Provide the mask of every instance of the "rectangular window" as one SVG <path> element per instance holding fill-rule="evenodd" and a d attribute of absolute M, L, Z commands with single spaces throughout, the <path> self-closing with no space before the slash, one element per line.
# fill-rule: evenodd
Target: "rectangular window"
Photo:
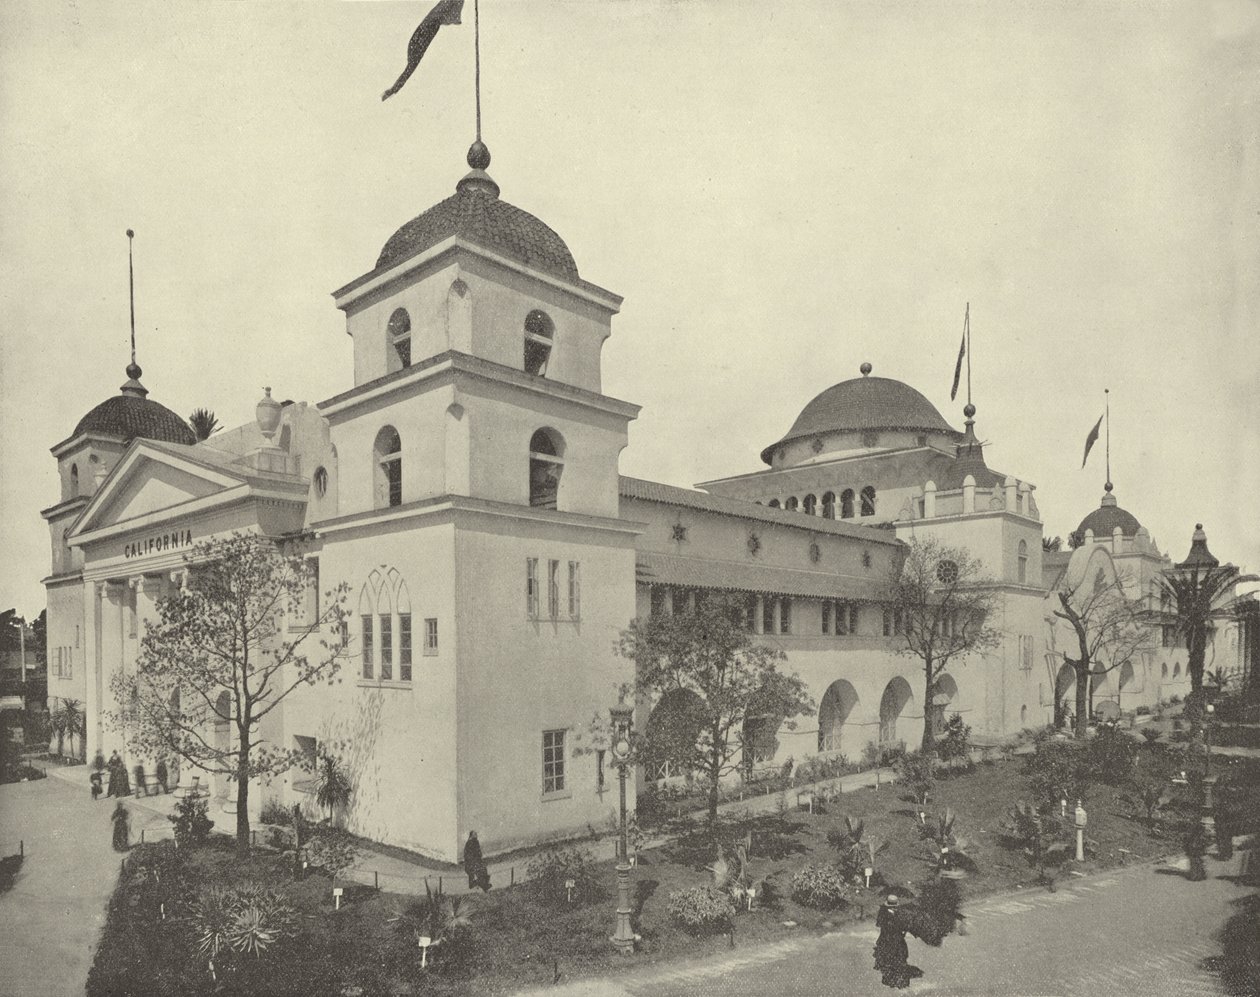
<path fill-rule="evenodd" d="M 893 625 L 894 623 L 894 633 L 899 635 L 905 633 L 905 621 L 903 611 L 898 607 L 894 609 Z"/>
<path fill-rule="evenodd" d="M 602 793 L 605 789 L 605 767 L 606 749 L 596 749 L 596 785 L 597 793 Z"/>
<path fill-rule="evenodd" d="M 312 557 L 307 559 L 306 563 L 308 568 L 307 586 L 305 596 L 305 615 L 307 624 L 312 625 L 318 622 L 320 616 L 319 595 L 319 558 Z"/>
<path fill-rule="evenodd" d="M 74 654 L 72 649 L 67 646 L 63 668 L 63 677 L 67 679 L 73 678 L 73 666 Z"/>
<path fill-rule="evenodd" d="M 538 570 L 538 558 L 527 558 L 527 582 L 526 586 L 527 602 L 527 616 L 531 619 L 537 619 L 539 611 Z"/>
<path fill-rule="evenodd" d="M 412 680 L 412 626 L 410 613 L 398 613 L 399 631 L 398 635 L 399 643 L 399 680 L 408 682 Z"/>
<path fill-rule="evenodd" d="M 781 600 L 780 631 L 781 634 L 789 634 L 792 632 L 791 625 L 791 612 L 792 604 L 790 599 L 785 598 Z"/>
<path fill-rule="evenodd" d="M 425 635 L 424 654 L 427 656 L 436 656 L 439 650 L 438 635 L 438 620 L 435 618 L 427 618 L 425 621 Z"/>
<path fill-rule="evenodd" d="M 562 792 L 565 788 L 565 761 L 564 752 L 566 731 L 562 730 L 543 731 L 543 793 L 548 794 Z"/>
<path fill-rule="evenodd" d="M 393 649 L 392 616 L 388 614 L 381 614 L 380 619 L 380 677 L 384 680 L 393 680 Z"/>
<path fill-rule="evenodd" d="M 745 629 L 750 632 L 755 632 L 756 622 L 756 597 L 749 596 L 746 603 L 745 612 Z"/>
<path fill-rule="evenodd" d="M 580 562 L 570 561 L 568 565 L 568 606 L 569 616 L 574 619 L 580 618 Z"/>
<path fill-rule="evenodd" d="M 374 617 L 365 613 L 361 618 L 362 678 L 371 679 L 374 675 L 374 640 L 373 623 Z"/>
<path fill-rule="evenodd" d="M 554 559 L 549 561 L 548 586 L 548 599 L 549 619 L 556 620 L 559 616 L 559 604 L 560 600 L 559 587 L 559 570 L 560 562 Z"/>
<path fill-rule="evenodd" d="M 1021 668 L 1025 671 L 1031 671 L 1033 664 L 1033 657 L 1034 639 L 1032 636 L 1024 635 L 1020 637 L 1021 647 Z"/>
<path fill-rule="evenodd" d="M 75 631 L 75 642 L 74 646 L 79 648 L 80 644 L 80 626 L 76 624 Z"/>
<path fill-rule="evenodd" d="M 847 603 L 839 602 L 834 605 L 835 619 L 835 635 L 840 636 L 846 635 L 851 631 L 848 623 L 849 607 Z"/>
<path fill-rule="evenodd" d="M 763 633 L 772 635 L 775 631 L 774 610 L 775 600 L 770 598 L 763 598 Z"/>
<path fill-rule="evenodd" d="M 823 635 L 829 635 L 831 631 L 832 602 L 824 600 L 821 607 L 821 631 Z"/>

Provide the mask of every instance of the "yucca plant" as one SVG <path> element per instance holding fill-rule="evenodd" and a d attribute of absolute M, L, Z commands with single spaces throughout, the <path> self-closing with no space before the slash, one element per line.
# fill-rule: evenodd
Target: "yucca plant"
<path fill-rule="evenodd" d="M 327 810 L 331 824 L 335 808 L 345 806 L 349 802 L 351 795 L 351 786 L 338 759 L 330 754 L 322 752 L 318 763 L 317 786 L 315 797 L 317 805 Z"/>
<path fill-rule="evenodd" d="M 211 886 L 202 891 L 189 909 L 188 920 L 195 939 L 198 953 L 203 957 L 211 960 L 231 948 L 230 935 L 235 925 L 235 900 L 231 891 L 225 887 Z"/>

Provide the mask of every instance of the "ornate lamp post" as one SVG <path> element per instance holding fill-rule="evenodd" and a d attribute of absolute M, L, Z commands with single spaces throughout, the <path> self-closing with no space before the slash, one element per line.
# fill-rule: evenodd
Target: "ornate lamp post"
<path fill-rule="evenodd" d="M 620 831 L 617 870 L 617 904 L 615 933 L 610 940 L 622 955 L 631 955 L 635 949 L 636 938 L 631 925 L 631 910 L 629 877 L 630 867 L 628 853 L 626 791 L 627 770 L 631 753 L 630 739 L 633 708 L 622 704 L 610 708 L 612 727 L 612 739 L 611 750 L 613 762 L 618 767 L 620 795 Z"/>

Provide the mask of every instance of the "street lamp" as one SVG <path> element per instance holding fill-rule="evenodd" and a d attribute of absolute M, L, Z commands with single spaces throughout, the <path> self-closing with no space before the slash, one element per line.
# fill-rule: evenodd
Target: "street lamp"
<path fill-rule="evenodd" d="M 615 933 L 610 940 L 622 955 L 634 954 L 636 939 L 631 924 L 631 911 L 629 877 L 630 867 L 628 853 L 626 787 L 627 773 L 631 752 L 631 737 L 633 707 L 619 704 L 610 709 L 612 732 L 611 751 L 613 762 L 618 768 L 620 794 L 620 828 L 617 873 L 617 904 Z"/>
<path fill-rule="evenodd" d="M 1212 794 L 1215 779 L 1211 774 L 1211 740 L 1212 722 L 1215 709 L 1212 703 L 1208 703 L 1205 707 L 1204 727 L 1205 741 L 1205 769 L 1203 782 L 1204 796 L 1203 803 L 1206 821 L 1212 822 L 1213 801 Z"/>

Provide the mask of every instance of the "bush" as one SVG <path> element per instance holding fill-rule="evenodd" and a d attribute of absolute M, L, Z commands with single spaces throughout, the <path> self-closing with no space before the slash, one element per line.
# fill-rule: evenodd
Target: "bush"
<path fill-rule="evenodd" d="M 843 874 L 837 867 L 826 865 L 808 864 L 795 873 L 792 878 L 792 897 L 802 905 L 822 910 L 834 910 L 849 903 L 850 890 Z"/>
<path fill-rule="evenodd" d="M 173 823 L 176 843 L 180 847 L 198 846 L 205 843 L 215 822 L 208 817 L 208 801 L 200 797 L 186 796 L 175 805 L 175 813 L 167 817 Z"/>
<path fill-rule="evenodd" d="M 971 726 L 965 724 L 960 713 L 952 713 L 949 718 L 942 732 L 938 737 L 935 744 L 937 756 L 943 761 L 951 765 L 958 760 L 969 759 Z"/>
<path fill-rule="evenodd" d="M 728 894 L 711 886 L 702 886 L 670 893 L 668 904 L 668 910 L 671 920 L 687 931 L 695 934 L 727 930 L 732 923 L 735 913 L 733 904 Z"/>
<path fill-rule="evenodd" d="M 843 755 L 823 756 L 816 755 L 808 758 L 797 766 L 793 776 L 794 785 L 802 785 L 837 778 L 855 770 L 855 768 Z"/>
<path fill-rule="evenodd" d="M 1152 711 L 1150 706 L 1144 705 L 1139 705 L 1134 712 L 1136 716 L 1150 715 Z"/>
<path fill-rule="evenodd" d="M 1038 745 L 1036 751 L 1028 758 L 1027 771 L 1031 792 L 1038 806 L 1057 807 L 1061 798 L 1072 800 L 1081 798 L 1089 781 L 1091 752 L 1085 745 L 1072 741 L 1048 741 Z"/>
<path fill-rule="evenodd" d="M 1093 772 L 1109 785 L 1116 785 L 1125 781 L 1132 771 L 1137 755 L 1138 747 L 1135 741 L 1114 725 L 1103 725 L 1098 730 L 1097 736 L 1089 743 L 1089 764 Z"/>
<path fill-rule="evenodd" d="M 540 899 L 552 905 L 565 905 L 569 903 L 569 889 L 565 886 L 568 881 L 573 881 L 572 896 L 575 903 L 596 899 L 598 893 L 592 865 L 593 857 L 588 849 L 577 847 L 556 847 L 540 852 L 527 865 L 526 873 Z"/>
<path fill-rule="evenodd" d="M 310 863 L 321 868 L 334 879 L 354 862 L 357 852 L 352 838 L 345 830 L 325 825 L 315 825 L 312 836 L 306 847 Z"/>
<path fill-rule="evenodd" d="M 264 803 L 261 809 L 259 819 L 261 823 L 273 825 L 289 825 L 292 820 L 292 812 L 277 800 L 273 798 Z"/>
<path fill-rule="evenodd" d="M 932 757 L 921 753 L 901 756 L 896 765 L 899 780 L 912 792 L 916 801 L 920 803 L 925 803 L 934 783 Z"/>

